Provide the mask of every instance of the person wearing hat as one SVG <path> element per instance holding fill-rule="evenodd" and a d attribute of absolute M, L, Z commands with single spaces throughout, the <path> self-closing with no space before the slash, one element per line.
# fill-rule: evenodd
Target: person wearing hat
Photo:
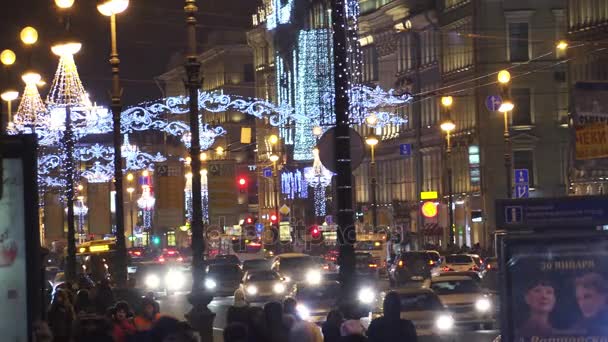
<path fill-rule="evenodd" d="M 137 331 L 145 331 L 150 330 L 153 324 L 160 318 L 160 314 L 158 311 L 158 303 L 150 298 L 146 297 L 142 299 L 141 313 L 135 317 L 134 322 Z"/>
<path fill-rule="evenodd" d="M 114 342 L 126 342 L 128 338 L 136 333 L 136 328 L 132 320 L 133 315 L 127 302 L 120 301 L 112 308 L 111 312 L 111 316 L 113 325 L 112 330 L 112 335 L 114 339 Z"/>

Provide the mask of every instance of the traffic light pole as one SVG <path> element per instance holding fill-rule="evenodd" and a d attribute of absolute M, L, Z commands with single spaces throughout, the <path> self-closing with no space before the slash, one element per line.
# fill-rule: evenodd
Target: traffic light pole
<path fill-rule="evenodd" d="M 336 164 L 336 178 L 337 216 L 339 252 L 338 262 L 340 267 L 339 276 L 342 288 L 342 294 L 341 303 L 343 307 L 355 302 L 355 294 L 354 281 L 355 265 L 354 244 L 356 240 L 356 233 L 354 222 L 351 158 L 350 151 L 349 102 L 348 92 L 349 88 L 349 64 L 347 56 L 347 20 L 345 10 L 345 0 L 331 0 L 331 11 L 333 31 L 333 49 L 334 53 L 333 60 L 335 95 L 335 105 L 336 121 L 334 145 Z"/>

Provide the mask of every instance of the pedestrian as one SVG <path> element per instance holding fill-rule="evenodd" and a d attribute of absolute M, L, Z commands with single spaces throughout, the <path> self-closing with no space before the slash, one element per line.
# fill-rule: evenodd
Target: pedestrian
<path fill-rule="evenodd" d="M 283 318 L 283 310 L 281 304 L 277 302 L 272 302 L 265 304 L 264 308 L 266 328 L 267 328 L 267 342 L 286 342 L 288 339 L 288 328 L 285 326 Z"/>
<path fill-rule="evenodd" d="M 89 291 L 85 289 L 82 289 L 77 292 L 75 303 L 74 306 L 75 313 L 77 316 L 90 314 L 94 314 L 96 311 L 95 307 L 89 295 Z"/>
<path fill-rule="evenodd" d="M 324 342 L 338 342 L 340 339 L 340 328 L 344 320 L 342 313 L 338 310 L 333 310 L 329 312 L 325 322 L 323 323 L 322 327 L 322 331 L 324 338 Z"/>
<path fill-rule="evenodd" d="M 345 320 L 340 327 L 340 333 L 341 337 L 347 337 L 353 335 L 359 335 L 364 336 L 365 332 L 365 330 L 363 326 L 359 320 Z"/>
<path fill-rule="evenodd" d="M 112 308 L 111 313 L 112 321 L 113 325 L 112 330 L 112 335 L 114 339 L 114 342 L 124 342 L 128 341 L 128 338 L 132 336 L 136 333 L 136 329 L 133 323 L 132 318 L 133 315 L 127 302 L 120 301 Z"/>
<path fill-rule="evenodd" d="M 69 342 L 72 334 L 72 326 L 75 316 L 73 307 L 70 301 L 68 292 L 65 290 L 58 290 L 55 295 L 48 314 L 48 323 L 54 337 L 54 342 Z"/>
<path fill-rule="evenodd" d="M 223 333 L 224 342 L 249 342 L 248 329 L 245 324 L 238 322 L 229 323 L 224 330 Z"/>
<path fill-rule="evenodd" d="M 288 315 L 292 315 L 297 318 L 297 311 L 296 309 L 297 305 L 297 300 L 291 297 L 289 297 L 283 300 L 283 313 Z"/>
<path fill-rule="evenodd" d="M 389 292 L 386 296 L 383 303 L 384 311 L 384 316 L 372 320 L 367 332 L 369 342 L 416 342 L 417 340 L 416 329 L 411 321 L 400 318 L 401 306 L 399 295 L 395 292 Z"/>
<path fill-rule="evenodd" d="M 111 308 L 115 301 L 113 292 L 107 279 L 103 279 L 99 284 L 96 293 L 95 299 L 95 303 L 96 309 L 98 314 L 102 315 L 106 315 L 109 308 Z"/>
<path fill-rule="evenodd" d="M 233 305 L 228 308 L 227 315 L 227 324 L 236 323 L 241 323 L 247 325 L 248 321 L 249 309 L 250 309 L 248 303 L 246 302 L 244 293 L 241 289 L 237 289 L 234 294 L 234 301 Z"/>
<path fill-rule="evenodd" d="M 248 324 L 247 322 L 248 334 L 248 342 L 266 342 L 266 333 L 265 314 L 263 309 L 259 307 L 252 307 L 249 309 Z"/>
<path fill-rule="evenodd" d="M 77 319 L 74 325 L 73 342 L 114 342 L 114 339 L 112 335 L 112 324 L 106 317 L 95 314 L 80 315 Z"/>
<path fill-rule="evenodd" d="M 147 297 L 142 299 L 141 312 L 135 317 L 134 322 L 137 331 L 146 331 L 151 329 L 153 324 L 160 318 L 160 314 L 157 310 L 158 306 L 157 302 Z"/>

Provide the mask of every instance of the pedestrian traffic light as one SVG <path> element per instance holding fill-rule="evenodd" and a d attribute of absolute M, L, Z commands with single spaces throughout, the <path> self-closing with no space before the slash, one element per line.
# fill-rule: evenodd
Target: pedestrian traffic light
<path fill-rule="evenodd" d="M 247 191 L 247 178 L 246 178 L 242 176 L 237 178 L 237 183 L 240 193 L 246 193 Z"/>
<path fill-rule="evenodd" d="M 271 214 L 270 218 L 271 222 L 276 223 L 278 219 L 277 215 L 275 214 Z"/>
<path fill-rule="evenodd" d="M 246 224 L 253 224 L 254 221 L 252 217 L 247 217 L 245 220 Z"/>
<path fill-rule="evenodd" d="M 155 245 L 159 245 L 161 241 L 159 240 L 161 240 L 159 236 L 154 236 L 152 240 L 153 244 Z"/>
<path fill-rule="evenodd" d="M 241 176 L 238 180 L 238 184 L 242 187 L 246 186 L 247 182 L 246 178 L 242 177 Z"/>
<path fill-rule="evenodd" d="M 321 236 L 321 232 L 318 226 L 313 226 L 312 228 L 311 226 L 310 232 L 311 236 L 313 239 L 317 239 Z"/>

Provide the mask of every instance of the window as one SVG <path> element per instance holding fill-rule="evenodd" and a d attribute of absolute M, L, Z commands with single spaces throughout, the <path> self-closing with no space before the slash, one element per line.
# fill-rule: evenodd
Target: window
<path fill-rule="evenodd" d="M 421 33 L 421 65 L 428 65 L 433 63 L 437 60 L 439 45 L 438 47 L 439 42 L 438 31 L 432 28 L 426 30 Z"/>
<path fill-rule="evenodd" d="M 529 56 L 529 23 L 509 23 L 508 26 L 509 61 L 515 62 L 528 61 L 530 57 Z"/>
<path fill-rule="evenodd" d="M 442 70 L 443 74 L 464 70 L 472 66 L 473 62 L 473 39 L 470 35 L 472 32 L 472 25 L 471 18 L 466 18 L 442 29 L 442 44 L 443 48 L 442 59 Z"/>
<path fill-rule="evenodd" d="M 411 35 L 408 33 L 404 33 L 399 36 L 397 48 L 397 53 L 398 71 L 403 72 L 412 69 L 413 65 L 413 61 L 411 53 Z"/>
<path fill-rule="evenodd" d="M 519 126 L 532 125 L 531 104 L 530 88 L 513 88 L 511 91 L 512 98 L 515 106 L 512 113 L 512 124 L 515 126 Z"/>
<path fill-rule="evenodd" d="M 532 150 L 513 150 L 513 169 L 527 169 L 529 174 L 529 185 L 531 189 L 535 186 L 534 163 L 534 154 Z"/>
<path fill-rule="evenodd" d="M 378 59 L 377 52 L 374 46 L 363 47 L 363 82 L 370 82 L 378 80 Z"/>
<path fill-rule="evenodd" d="M 244 82 L 255 82 L 254 73 L 253 65 L 251 64 L 245 64 L 244 67 Z"/>

